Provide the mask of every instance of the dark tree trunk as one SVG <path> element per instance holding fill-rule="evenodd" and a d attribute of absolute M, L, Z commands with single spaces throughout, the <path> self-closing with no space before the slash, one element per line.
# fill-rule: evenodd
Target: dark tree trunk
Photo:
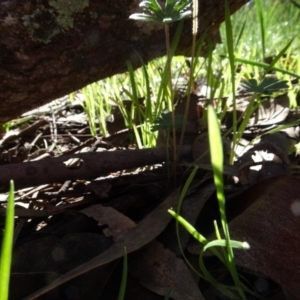
<path fill-rule="evenodd" d="M 82 87 L 87 84 L 126 70 L 125 61 L 129 60 L 136 67 L 141 65 L 140 59 L 137 53 L 147 62 L 154 58 L 164 55 L 165 49 L 164 30 L 160 25 L 151 23 L 137 22 L 128 18 L 131 14 L 139 11 L 137 0 L 54 0 L 50 1 L 42 0 L 2 0 L 0 6 L 0 124 L 18 116 L 22 113 Z M 206 32 L 212 43 L 218 42 L 218 31 L 220 23 L 224 20 L 224 0 L 199 0 L 200 23 L 199 34 Z M 186 21 L 177 53 L 184 54 L 191 44 L 191 21 Z M 229 0 L 231 12 L 235 11 L 248 1 L 246 0 Z M 171 29 L 174 33 L 175 26 Z"/>

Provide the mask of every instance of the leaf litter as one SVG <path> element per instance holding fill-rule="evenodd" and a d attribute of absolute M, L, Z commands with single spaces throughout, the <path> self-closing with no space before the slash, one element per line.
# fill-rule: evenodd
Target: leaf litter
<path fill-rule="evenodd" d="M 11 299 L 63 299 L 116 299 L 120 280 L 120 263 L 126 247 L 129 258 L 127 296 L 139 299 L 146 295 L 150 299 L 163 299 L 170 290 L 170 299 L 218 299 L 217 292 L 210 293 L 211 287 L 203 279 L 196 276 L 185 263 L 176 236 L 176 223 L 166 211 L 170 208 L 176 209 L 181 187 L 170 188 L 170 183 L 164 165 L 166 159 L 166 149 L 127 150 L 130 145 L 123 133 L 113 133 L 107 138 L 95 138 L 90 135 L 85 115 L 77 104 L 61 101 L 59 108 L 45 109 L 42 113 L 34 112 L 21 128 L 17 126 L 14 132 L 3 136 L 1 143 L 1 187 L 5 192 L 7 179 L 15 178 L 19 189 L 16 194 L 16 211 L 17 221 L 11 287 Z M 290 142 L 289 132 L 267 135 L 256 146 L 250 143 L 249 135 L 255 137 L 269 126 L 282 125 L 291 114 L 286 96 L 278 99 L 266 100 L 250 120 L 247 128 L 246 141 L 241 147 L 239 157 L 233 166 L 225 165 L 225 173 L 230 178 L 225 186 L 230 230 L 234 239 L 248 241 L 251 248 L 247 251 L 235 251 L 239 271 L 259 298 L 278 294 L 283 290 L 297 299 L 299 271 L 297 257 L 298 241 L 297 232 L 299 216 L 297 166 L 297 158 L 290 155 L 285 144 Z M 219 219 L 209 161 L 205 160 L 197 163 L 199 170 L 184 200 L 181 214 L 202 233 L 212 237 L 213 221 Z M 184 183 L 186 176 L 185 171 L 195 164 L 191 163 L 200 155 L 208 150 L 205 130 L 201 129 L 201 138 L 195 129 L 199 125 L 195 115 L 200 112 L 195 101 L 188 121 L 193 129 L 186 141 L 194 140 L 184 149 L 176 181 Z M 195 268 L 201 248 L 183 229 L 179 227 L 181 246 Z M 207 268 L 222 282 L 228 282 L 224 268 L 217 259 L 206 255 Z M 262 82 L 254 88 L 271 89 L 274 82 Z M 1 195 L 2 204 L 0 212 L 4 215 L 6 194 Z M 263 289 L 256 283 L 266 277 L 267 287 Z M 247 102 L 246 98 L 240 101 L 244 106 Z M 293 113 L 293 120 L 300 118 Z"/>

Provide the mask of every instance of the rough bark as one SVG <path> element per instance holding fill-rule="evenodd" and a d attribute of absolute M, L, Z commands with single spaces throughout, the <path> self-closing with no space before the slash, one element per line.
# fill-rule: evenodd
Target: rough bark
<path fill-rule="evenodd" d="M 151 23 L 137 22 L 128 18 L 130 14 L 139 11 L 138 0 L 122 0 L 117 1 L 107 0 L 39 0 L 9 0 L 0 2 L 0 78 L 1 82 L 0 91 L 0 124 L 13 118 L 24 112 L 78 89 L 87 84 L 126 70 L 126 60 L 131 61 L 135 68 L 141 65 L 140 57 L 146 62 L 163 55 L 165 51 L 164 30 L 160 25 Z M 224 20 L 224 0 L 199 0 L 200 21 L 199 34 L 206 32 L 212 43 L 218 42 L 218 31 L 220 23 Z M 186 20 L 177 53 L 184 54 L 191 44 L 191 22 Z M 232 13 L 248 1 L 246 0 L 228 0 Z M 171 26 L 173 34 L 175 26 Z"/>

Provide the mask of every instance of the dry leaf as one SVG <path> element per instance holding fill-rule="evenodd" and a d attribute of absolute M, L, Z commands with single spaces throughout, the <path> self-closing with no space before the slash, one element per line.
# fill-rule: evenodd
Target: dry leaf
<path fill-rule="evenodd" d="M 177 300 L 199 300 L 204 299 L 194 278 L 185 263 L 180 259 L 176 257 L 176 255 L 157 241 L 153 241 L 152 243 L 138 252 L 130 261 L 130 271 L 131 275 L 137 278 L 143 286 L 156 293 L 163 296 L 167 295 L 170 288 L 171 288 L 170 298 Z"/>
<path fill-rule="evenodd" d="M 104 233 L 108 236 L 112 236 L 114 239 L 123 232 L 136 226 L 135 222 L 134 222 L 129 218 L 115 209 L 111 207 L 105 207 L 100 204 L 97 204 L 81 210 L 80 211 L 88 216 L 93 218 L 98 221 L 98 225 L 108 225 L 108 229 L 104 229 Z"/>
<path fill-rule="evenodd" d="M 235 251 L 236 263 L 252 272 L 261 274 L 275 281 L 285 290 L 297 299 L 299 298 L 300 284 L 300 257 L 299 253 L 300 245 L 300 180 L 294 177 L 286 175 L 270 178 L 254 186 L 241 196 L 241 199 L 246 202 L 251 202 L 254 198 L 256 201 L 252 205 L 230 223 L 230 228 L 231 238 L 240 241 L 247 241 L 250 245 L 250 250 L 246 251 Z"/>
<path fill-rule="evenodd" d="M 124 248 L 126 247 L 128 254 L 139 249 L 147 244 L 157 237 L 165 228 L 172 218 L 167 211 L 170 207 L 175 207 L 179 197 L 180 189 L 178 188 L 170 195 L 153 211 L 146 217 L 135 227 L 130 230 L 123 233 L 118 236 L 118 240 L 106 251 L 97 256 L 91 260 L 66 273 L 45 287 L 28 296 L 23 300 L 36 299 L 40 296 L 67 282 L 92 270 L 124 256 Z"/>

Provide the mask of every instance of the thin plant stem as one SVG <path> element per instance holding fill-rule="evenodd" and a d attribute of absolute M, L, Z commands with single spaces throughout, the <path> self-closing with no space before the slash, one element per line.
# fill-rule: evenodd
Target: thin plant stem
<path fill-rule="evenodd" d="M 128 266 L 127 250 L 125 246 L 124 249 L 124 254 L 123 267 L 122 276 L 121 285 L 119 291 L 118 300 L 124 300 L 125 296 L 127 282 Z"/>
<path fill-rule="evenodd" d="M 191 65 L 189 71 L 189 80 L 187 92 L 187 97 L 183 122 L 180 138 L 178 150 L 175 160 L 175 164 L 176 164 L 179 158 L 179 154 L 182 146 L 186 128 L 190 104 L 191 94 L 193 82 L 193 77 L 195 61 L 196 45 L 198 29 L 198 0 L 193 0 L 193 17 L 192 38 L 191 59 Z"/>
<path fill-rule="evenodd" d="M 177 153 L 176 144 L 176 140 L 175 119 L 174 98 L 173 88 L 172 85 L 171 66 L 172 58 L 170 48 L 170 35 L 169 26 L 166 22 L 165 27 L 166 48 L 167 54 L 167 63 L 168 81 L 170 93 L 170 103 L 169 108 L 171 109 L 172 123 L 172 134 L 173 154 L 173 158 L 175 161 L 173 168 L 174 180 L 176 176 L 176 159 Z"/>

